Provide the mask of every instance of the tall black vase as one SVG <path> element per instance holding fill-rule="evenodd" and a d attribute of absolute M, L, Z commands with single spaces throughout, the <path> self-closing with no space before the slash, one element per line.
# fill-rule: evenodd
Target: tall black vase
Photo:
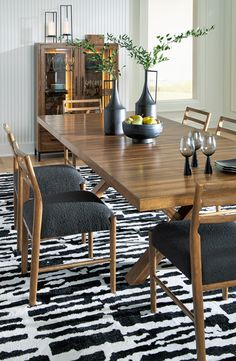
<path fill-rule="evenodd" d="M 126 116 L 126 111 L 125 107 L 121 104 L 118 91 L 117 84 L 117 80 L 112 80 L 113 84 L 112 90 L 112 94 L 109 103 L 104 110 L 104 130 L 106 135 L 119 135 L 123 134 L 122 122 L 125 120 Z"/>
<path fill-rule="evenodd" d="M 157 91 L 157 71 L 155 71 L 145 70 L 145 78 L 143 90 L 141 95 L 139 99 L 135 104 L 135 114 L 143 116 L 143 117 L 148 116 L 152 116 L 156 117 L 156 111 L 157 113 L 156 106 L 156 94 L 155 97 L 155 101 L 153 98 L 148 88 L 148 72 L 155 72 L 156 74 L 156 86 L 155 95 Z"/>

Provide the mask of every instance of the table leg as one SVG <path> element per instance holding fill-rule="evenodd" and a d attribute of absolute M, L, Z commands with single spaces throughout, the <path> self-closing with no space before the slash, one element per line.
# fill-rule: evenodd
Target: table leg
<path fill-rule="evenodd" d="M 137 285 L 142 284 L 145 282 L 149 275 L 149 255 L 148 248 L 140 257 L 136 263 L 134 264 L 126 275 L 125 280 L 131 285 Z M 177 212 L 173 209 L 162 210 L 168 215 L 169 218 L 171 218 L 170 221 L 176 220 L 180 220 L 188 218 L 191 215 L 192 205 L 188 205 L 190 206 L 186 206 L 180 207 Z M 157 264 L 160 262 L 163 257 L 158 251 L 157 256 Z"/>
<path fill-rule="evenodd" d="M 93 188 L 92 192 L 98 196 L 99 197 L 101 197 L 106 190 L 108 189 L 109 185 L 103 180 L 102 180 Z"/>
<path fill-rule="evenodd" d="M 147 249 L 140 257 L 138 260 L 132 267 L 125 277 L 126 281 L 131 285 L 136 285 L 143 284 L 146 280 L 149 275 L 149 250 Z M 156 258 L 157 262 L 157 264 L 162 260 L 163 256 L 160 252 L 157 252 Z"/>

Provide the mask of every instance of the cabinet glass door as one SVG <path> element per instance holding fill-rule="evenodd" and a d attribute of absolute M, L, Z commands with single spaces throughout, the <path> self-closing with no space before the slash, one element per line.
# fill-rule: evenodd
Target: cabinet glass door
<path fill-rule="evenodd" d="M 63 111 L 63 100 L 67 99 L 69 100 L 75 98 L 73 83 L 74 85 L 74 61 L 75 63 L 74 50 L 72 49 L 48 49 L 45 53 L 45 114 L 61 114 Z"/>
<path fill-rule="evenodd" d="M 96 65 L 91 59 L 92 54 L 86 52 L 85 57 L 85 65 L 84 78 L 82 86 L 82 96 L 85 98 L 101 98 L 102 96 L 102 91 L 103 73 L 101 72 L 96 71 Z"/>
<path fill-rule="evenodd" d="M 96 68 L 96 64 L 90 58 L 94 55 L 88 52 L 84 54 L 84 69 L 83 71 L 84 75 L 81 80 L 81 92 L 82 98 L 94 98 L 101 99 L 103 107 L 107 105 L 109 101 L 112 89 L 112 82 L 109 74 L 105 72 L 97 71 Z M 111 51 L 113 51 L 112 47 L 107 48 L 103 55 L 106 58 L 110 56 Z M 97 45 L 97 51 L 102 50 Z"/>

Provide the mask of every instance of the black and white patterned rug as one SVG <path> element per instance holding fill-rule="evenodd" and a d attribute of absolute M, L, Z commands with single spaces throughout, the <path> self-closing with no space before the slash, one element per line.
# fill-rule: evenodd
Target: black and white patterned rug
<path fill-rule="evenodd" d="M 95 361 L 129 361 L 196 360 L 194 327 L 189 318 L 182 313 L 162 291 L 158 289 L 158 312 L 154 315 L 150 313 L 149 292 L 149 281 L 141 286 L 129 286 L 126 282 L 124 276 L 148 245 L 147 231 L 149 227 L 165 219 L 164 213 L 158 212 L 139 213 L 120 195 L 110 187 L 103 198 L 107 205 L 113 209 L 118 218 L 117 231 L 117 295 L 111 295 L 109 287 L 109 265 L 100 265 L 41 274 L 39 278 L 38 306 L 28 308 L 29 278 L 20 276 L 20 258 L 16 253 L 16 233 L 13 229 L 12 174 L 0 174 L 0 360 L 21 361 Z M 220 291 L 205 293 L 205 300 L 207 360 L 236 360 L 236 289 L 230 289 L 229 300 L 223 302 Z M 41 259 L 48 261 L 52 259 L 69 260 L 84 257 L 88 248 L 81 244 L 79 235 L 58 240 L 54 239 L 42 244 Z M 160 272 L 162 278 L 190 308 L 192 302 L 189 282 L 169 263 L 164 260 Z M 108 250 L 108 233 L 95 234 L 95 254 L 106 254 Z M 82 171 L 91 188 L 98 180 L 98 176 L 85 166 Z"/>

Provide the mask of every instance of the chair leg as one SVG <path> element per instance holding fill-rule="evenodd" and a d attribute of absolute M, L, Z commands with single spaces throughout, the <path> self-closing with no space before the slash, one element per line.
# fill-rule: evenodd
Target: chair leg
<path fill-rule="evenodd" d="M 28 270 L 28 233 L 24 223 L 23 222 L 22 233 L 22 241 L 21 258 L 21 272 L 22 274 L 26 274 Z"/>
<path fill-rule="evenodd" d="M 223 288 L 222 291 L 222 298 L 225 300 L 229 299 L 228 298 L 228 288 Z"/>
<path fill-rule="evenodd" d="M 86 233 L 82 233 L 82 243 L 85 244 L 86 242 Z"/>
<path fill-rule="evenodd" d="M 91 232 L 89 232 L 88 242 L 89 252 L 89 258 L 93 258 L 93 233 Z"/>
<path fill-rule="evenodd" d="M 14 188 L 13 200 L 14 216 L 14 227 L 17 231 L 18 226 L 17 213 L 17 196 L 16 191 Z"/>
<path fill-rule="evenodd" d="M 154 313 L 156 312 L 156 283 L 155 278 L 157 265 L 156 258 L 156 250 L 152 243 L 152 235 L 150 231 L 149 233 L 149 257 L 150 277 L 150 292 L 151 308 L 151 312 Z"/>
<path fill-rule="evenodd" d="M 82 243 L 85 244 L 86 242 L 86 233 L 82 233 Z M 80 184 L 80 190 L 83 191 L 81 190 L 86 190 L 86 185 L 87 184 L 84 183 Z"/>
<path fill-rule="evenodd" d="M 17 252 L 20 253 L 21 253 L 22 244 L 23 230 L 23 193 L 21 189 L 21 185 L 19 184 L 18 184 L 19 188 L 18 191 L 18 195 L 16 203 L 17 207 L 16 209 L 17 227 Z M 20 183 L 19 181 L 17 182 Z"/>
<path fill-rule="evenodd" d="M 75 168 L 76 168 L 76 157 L 77 159 L 76 155 L 72 153 L 72 163 Z"/>
<path fill-rule="evenodd" d="M 199 285 L 195 285 L 194 281 L 192 285 L 193 293 L 193 299 L 194 317 L 194 321 L 196 338 L 197 356 L 197 360 L 200 361 L 206 361 L 205 341 L 204 320 L 204 313 L 203 298 L 203 294 L 202 290 L 199 290 Z"/>
<path fill-rule="evenodd" d="M 83 191 L 81 190 L 86 190 L 86 185 L 87 184 L 84 183 L 80 184 L 80 190 Z"/>
<path fill-rule="evenodd" d="M 69 162 L 69 151 L 65 146 L 64 148 L 64 164 L 68 164 Z"/>
<path fill-rule="evenodd" d="M 17 233 L 17 250 L 18 254 L 20 254 L 22 250 L 22 225 L 20 220 L 20 216 L 19 209 L 17 209 L 17 223 L 16 227 Z"/>
<path fill-rule="evenodd" d="M 110 234 L 110 283 L 111 291 L 112 293 L 116 293 L 116 217 L 114 216 L 111 217 Z"/>
<path fill-rule="evenodd" d="M 29 302 L 30 306 L 32 306 L 36 305 L 37 299 L 37 289 L 38 281 L 39 265 L 40 245 L 40 237 L 38 236 L 33 236 L 32 239 L 32 246 L 31 265 L 30 283 Z"/>

